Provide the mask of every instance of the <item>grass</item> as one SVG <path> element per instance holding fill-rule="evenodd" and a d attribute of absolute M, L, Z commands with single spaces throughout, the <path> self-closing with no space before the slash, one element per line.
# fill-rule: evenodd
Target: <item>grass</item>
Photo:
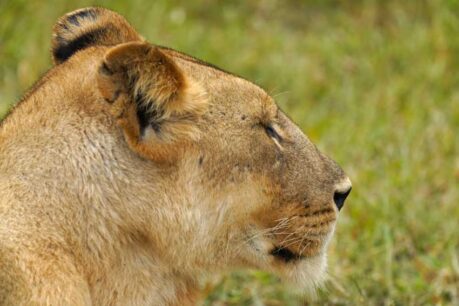
<path fill-rule="evenodd" d="M 341 164 L 353 180 L 354 190 L 342 212 L 330 252 L 330 281 L 315 300 L 305 301 L 280 283 L 275 277 L 259 271 L 241 271 L 217 280 L 208 287 L 208 305 L 459 305 L 459 0 L 403 1 L 330 1 L 274 1 L 168 1 L 164 0 L 102 1 L 68 1 L 58 0 L 45 4 L 41 1 L 0 1 L 0 117 L 50 65 L 49 45 L 52 25 L 58 17 L 69 10 L 93 4 L 105 6 L 123 13 L 149 41 L 184 51 L 255 81 L 272 93 L 280 105 L 302 128 L 317 145 Z"/>

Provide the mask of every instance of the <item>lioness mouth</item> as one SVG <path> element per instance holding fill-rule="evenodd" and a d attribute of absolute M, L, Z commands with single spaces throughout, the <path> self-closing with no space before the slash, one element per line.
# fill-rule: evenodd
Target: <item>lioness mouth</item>
<path fill-rule="evenodd" d="M 288 262 L 300 260 L 304 258 L 304 256 L 297 254 L 286 248 L 280 247 L 276 247 L 272 250 L 271 250 L 270 254 L 280 259 L 285 262 Z"/>

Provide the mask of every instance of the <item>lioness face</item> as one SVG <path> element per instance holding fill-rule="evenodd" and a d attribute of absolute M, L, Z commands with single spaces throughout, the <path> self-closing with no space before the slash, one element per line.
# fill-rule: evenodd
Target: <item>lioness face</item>
<path fill-rule="evenodd" d="M 272 271 L 296 283 L 309 286 L 321 281 L 325 267 L 326 248 L 334 229 L 339 210 L 351 188 L 350 182 L 340 167 L 316 148 L 303 133 L 279 108 L 273 99 L 263 90 L 249 82 L 228 74 L 216 73 L 206 80 L 205 90 L 209 93 L 209 108 L 199 124 L 200 132 L 199 151 L 194 160 L 199 166 L 194 168 L 203 192 L 209 195 L 209 207 L 202 214 L 208 216 L 204 222 L 210 222 L 214 224 L 208 233 L 220 233 L 222 237 L 215 237 L 224 247 L 214 249 L 215 253 L 207 255 L 237 264 L 244 264 Z"/>
<path fill-rule="evenodd" d="M 271 271 L 291 281 L 307 286 L 316 285 L 323 277 L 326 260 L 326 248 L 334 229 L 338 213 L 351 189 L 350 181 L 338 165 L 319 151 L 302 132 L 278 107 L 273 98 L 256 85 L 177 51 L 152 45 L 146 42 L 117 14 L 97 7 L 75 12 L 63 17 L 56 26 L 53 47 L 54 61 L 59 64 L 69 61 L 68 67 L 72 67 L 72 62 L 97 64 L 93 70 L 97 90 L 93 103 L 103 105 L 116 123 L 116 129 L 111 133 L 122 133 L 124 145 L 130 150 L 131 165 L 138 170 L 136 180 L 146 183 L 140 187 L 133 184 L 127 187 L 142 194 L 151 191 L 152 197 L 144 204 L 150 210 L 142 210 L 151 225 L 150 234 L 145 234 L 163 260 L 183 271 L 208 271 L 238 267 L 253 267 Z M 71 49 L 81 47 L 82 42 L 85 49 Z M 137 159 L 145 162 L 139 166 Z"/>
<path fill-rule="evenodd" d="M 199 262 L 205 262 L 220 267 L 247 266 L 269 270 L 297 284 L 311 288 L 322 280 L 326 264 L 326 248 L 333 232 L 339 211 L 351 189 L 351 183 L 339 166 L 315 147 L 304 134 L 279 108 L 273 99 L 262 89 L 248 81 L 205 65 L 172 57 L 183 72 L 200 85 L 206 96 L 206 110 L 196 123 L 197 138 L 194 145 L 180 156 L 178 173 L 187 173 L 178 189 L 187 189 L 197 200 L 190 206 L 190 215 L 199 216 L 197 220 L 183 220 L 184 224 L 196 224 L 193 240 L 204 243 L 199 247 L 206 248 L 205 258 L 195 258 Z"/>

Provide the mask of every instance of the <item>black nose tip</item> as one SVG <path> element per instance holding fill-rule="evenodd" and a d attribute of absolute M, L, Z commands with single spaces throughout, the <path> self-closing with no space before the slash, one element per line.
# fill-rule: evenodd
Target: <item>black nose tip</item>
<path fill-rule="evenodd" d="M 347 190 L 343 191 L 335 191 L 334 196 L 334 201 L 339 211 L 340 210 L 341 210 L 348 195 L 350 194 L 352 187 L 349 187 Z"/>

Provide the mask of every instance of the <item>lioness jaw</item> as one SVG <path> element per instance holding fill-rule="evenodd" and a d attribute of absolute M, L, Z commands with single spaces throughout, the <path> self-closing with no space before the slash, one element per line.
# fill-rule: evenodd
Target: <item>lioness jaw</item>
<path fill-rule="evenodd" d="M 55 25 L 52 40 L 52 54 L 55 65 L 25 96 L 0 126 L 0 283 L 0 299 L 4 304 L 101 305 L 191 305 L 199 299 L 199 278 L 210 271 L 222 271 L 238 267 L 257 268 L 272 272 L 310 291 L 323 281 L 326 264 L 326 249 L 333 233 L 338 215 L 351 188 L 351 182 L 336 163 L 321 153 L 282 111 L 265 91 L 252 83 L 185 54 L 146 42 L 120 14 L 101 8 L 86 8 L 63 15 Z"/>

